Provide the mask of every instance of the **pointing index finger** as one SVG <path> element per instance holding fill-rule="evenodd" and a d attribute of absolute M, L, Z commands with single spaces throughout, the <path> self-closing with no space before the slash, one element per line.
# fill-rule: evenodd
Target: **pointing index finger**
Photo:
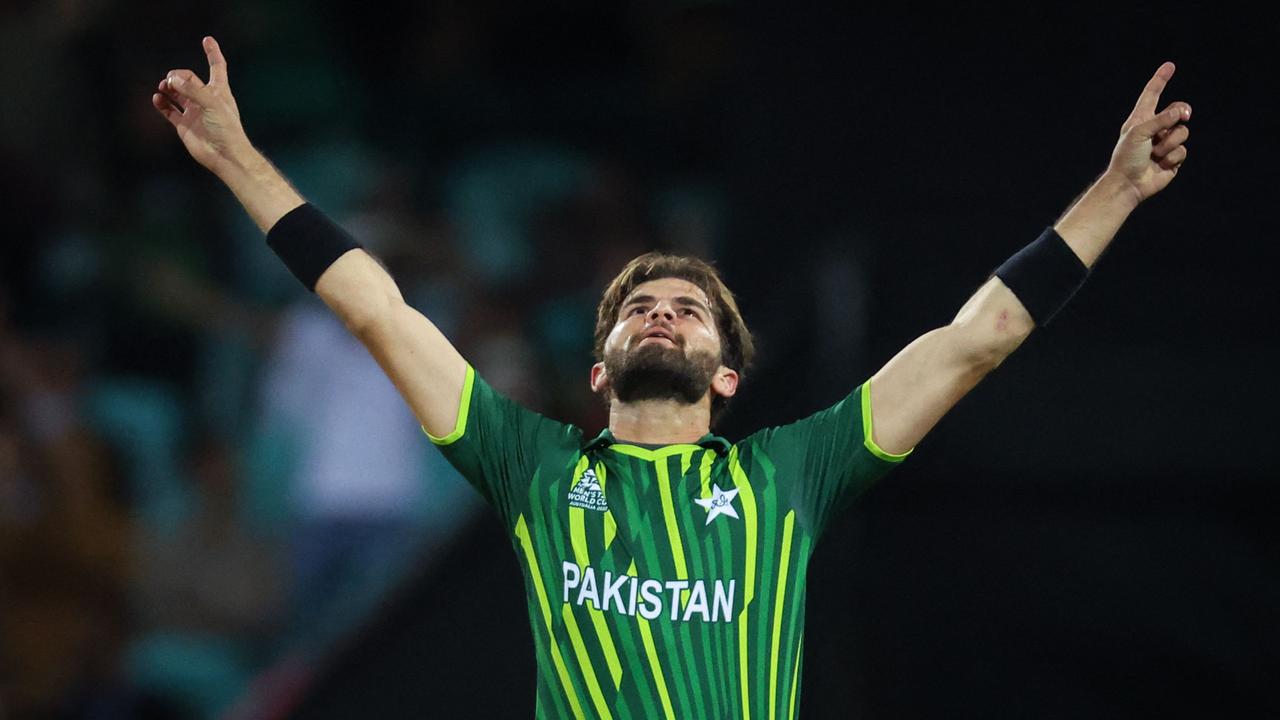
<path fill-rule="evenodd" d="M 1151 117 L 1155 114 L 1161 94 L 1169 79 L 1173 76 L 1176 66 L 1171 62 L 1164 62 L 1149 81 L 1140 95 L 1131 114 L 1131 118 L 1141 122 Z"/>
<path fill-rule="evenodd" d="M 206 36 L 202 42 L 203 47 L 206 53 L 210 70 L 210 82 L 216 81 L 221 84 L 227 82 L 227 74 L 226 61 L 216 40 L 211 36 Z"/>

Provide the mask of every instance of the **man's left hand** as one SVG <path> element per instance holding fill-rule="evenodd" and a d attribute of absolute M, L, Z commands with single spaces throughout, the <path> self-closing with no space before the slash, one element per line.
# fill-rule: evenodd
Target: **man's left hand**
<path fill-rule="evenodd" d="M 1171 102 L 1163 111 L 1156 112 L 1161 94 L 1175 70 L 1173 62 L 1164 62 L 1141 93 L 1133 110 L 1122 126 L 1120 138 L 1113 152 L 1107 173 L 1124 180 L 1135 192 L 1137 203 L 1148 199 L 1169 185 L 1188 156 L 1185 143 L 1189 136 L 1189 129 L 1185 123 L 1191 118 L 1191 106 L 1184 101 Z"/>

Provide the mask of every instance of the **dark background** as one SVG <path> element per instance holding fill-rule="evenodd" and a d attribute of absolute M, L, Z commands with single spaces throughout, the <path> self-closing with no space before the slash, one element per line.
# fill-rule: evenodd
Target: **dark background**
<path fill-rule="evenodd" d="M 229 57 L 232 88 L 267 54 L 317 56 L 346 69 L 328 114 L 426 174 L 415 201 L 429 206 L 434 171 L 487 137 L 547 138 L 605 159 L 645 192 L 670 177 L 698 177 L 726 197 L 726 231 L 713 252 L 761 344 L 761 359 L 719 432 L 731 438 L 820 409 L 866 377 L 915 336 L 947 322 L 993 267 L 1051 223 L 1105 166 L 1121 124 L 1146 81 L 1164 59 L 1179 66 L 1160 104 L 1186 99 L 1194 108 L 1189 161 L 1170 188 L 1137 209 L 1076 299 L 955 409 L 900 468 L 864 496 L 820 543 L 811 573 L 802 710 L 806 717 L 1011 717 L 1280 716 L 1280 535 L 1275 528 L 1277 501 L 1275 264 L 1270 262 L 1276 189 L 1274 25 L 1223 10 L 1110 7 L 1104 12 L 1028 7 L 1008 12 L 771 8 L 731 3 L 502 5 L 469 6 L 279 5 L 280 24 L 302 12 L 333 44 L 301 32 L 277 48 L 255 5 L 174 15 L 160 3 L 106 7 L 76 36 L 71 61 L 86 81 L 53 104 L 66 128 L 99 123 L 94 107 L 147 103 L 148 90 L 170 66 L 203 69 L 198 37 L 215 34 Z M 322 658 L 281 708 L 292 717 L 529 717 L 533 706 L 533 659 L 518 567 L 497 519 L 485 512 L 428 570 L 411 574 L 378 611 Z M 52 163 L 25 147 L 6 148 L 5 203 L 17 203 L 1 263 L 11 296 L 23 299 L 34 237 L 75 209 L 62 180 L 77 168 L 77 143 L 88 144 L 100 167 L 127 167 L 126 178 L 161 168 L 217 202 L 201 213 L 231 213 L 216 182 L 183 156 L 158 117 L 146 143 L 129 145 L 99 127 L 95 140 L 50 141 Z M 315 117 L 271 117 L 241 97 L 246 130 L 269 153 Z M 433 30 L 472 49 L 452 57 L 465 71 L 434 74 L 417 48 Z M 599 293 L 597 277 L 568 273 L 557 280 Z M 53 319 L 15 312 L 33 335 Z M 5 113 L 21 112 L 22 96 L 4 98 Z"/>

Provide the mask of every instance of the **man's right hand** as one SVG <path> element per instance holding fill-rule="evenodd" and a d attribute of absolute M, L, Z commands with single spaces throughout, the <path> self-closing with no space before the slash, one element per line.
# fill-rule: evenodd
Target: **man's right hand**
<path fill-rule="evenodd" d="M 152 104 L 175 128 L 179 137 L 192 157 L 222 180 L 236 196 L 255 223 L 265 234 L 285 214 L 302 204 L 304 200 L 280 173 L 252 146 L 243 129 L 237 105 L 228 84 L 226 61 L 213 37 L 205 37 L 202 43 L 209 63 L 209 79 L 207 83 L 189 69 L 171 69 L 152 97 Z"/>
<path fill-rule="evenodd" d="M 442 438 L 455 431 L 468 364 L 440 331 L 418 311 L 406 304 L 393 279 L 380 264 L 362 250 L 351 250 L 334 261 L 317 280 L 315 292 L 365 346 L 395 384 L 425 430 Z M 203 46 L 209 62 L 209 81 L 205 83 L 189 69 L 170 70 L 151 99 L 154 107 L 176 128 L 179 138 L 194 159 L 219 177 L 232 191 L 261 230 L 266 234 L 284 215 L 303 204 L 304 199 L 249 141 L 241 125 L 238 109 L 228 84 L 225 59 L 213 37 L 204 37 Z"/>
<path fill-rule="evenodd" d="M 206 83 L 190 69 L 174 69 L 161 81 L 151 103 L 175 128 L 179 137 L 192 157 L 220 178 L 244 155 L 251 153 L 251 146 L 241 124 L 239 112 L 228 83 L 226 62 L 215 39 L 206 35 L 202 44 L 209 64 L 209 79 Z"/>

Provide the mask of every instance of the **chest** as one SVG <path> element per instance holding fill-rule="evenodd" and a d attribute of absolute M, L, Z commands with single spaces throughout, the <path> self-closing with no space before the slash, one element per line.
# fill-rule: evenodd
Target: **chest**
<path fill-rule="evenodd" d="M 760 531 L 762 518 L 755 491 L 741 466 L 722 453 L 696 447 L 682 452 L 655 453 L 638 456 L 611 450 L 583 455 L 570 472 L 551 484 L 546 521 L 559 542 L 551 541 L 562 560 L 615 573 L 670 578 L 685 578 L 723 574 Z"/>

